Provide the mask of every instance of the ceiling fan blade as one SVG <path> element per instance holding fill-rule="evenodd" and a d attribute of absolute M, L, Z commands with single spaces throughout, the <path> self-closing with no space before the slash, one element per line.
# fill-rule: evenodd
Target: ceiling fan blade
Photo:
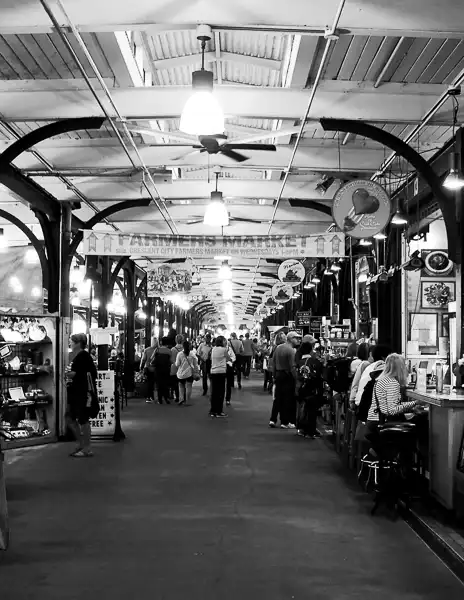
<path fill-rule="evenodd" d="M 184 224 L 188 225 L 192 225 L 196 224 L 203 223 L 203 218 L 200 219 L 190 220 L 189 220 L 185 223 Z"/>
<path fill-rule="evenodd" d="M 254 150 L 265 151 L 276 151 L 276 146 L 272 144 L 241 144 L 227 143 L 222 146 L 222 148 L 226 147 L 228 149 Z"/>
<path fill-rule="evenodd" d="M 185 153 L 187 154 L 180 155 L 171 159 L 173 161 L 179 161 L 188 157 L 188 156 L 192 156 L 198 154 L 199 154 L 205 151 L 205 149 L 202 149 L 198 150 L 194 150 L 191 152 Z"/>
<path fill-rule="evenodd" d="M 219 150 L 219 152 L 237 162 L 243 162 L 247 160 L 249 158 L 239 153 L 229 149 L 221 147 Z"/>
<path fill-rule="evenodd" d="M 254 219 L 235 217 L 231 217 L 228 219 L 232 221 L 243 222 L 254 223 L 261 224 L 267 221 L 263 221 L 258 219 Z"/>
<path fill-rule="evenodd" d="M 126 122 L 126 126 L 131 132 L 156 137 L 162 137 L 170 139 L 177 140 L 181 142 L 195 144 L 195 140 L 188 137 L 174 132 L 164 131 L 158 131 L 151 129 L 142 128 L 131 124 Z"/>

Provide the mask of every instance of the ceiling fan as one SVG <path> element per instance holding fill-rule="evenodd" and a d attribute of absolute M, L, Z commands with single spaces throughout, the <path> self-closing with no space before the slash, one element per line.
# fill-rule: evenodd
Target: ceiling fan
<path fill-rule="evenodd" d="M 237 162 L 243 162 L 250 158 L 236 151 L 237 150 L 270 151 L 276 151 L 276 146 L 272 144 L 240 143 L 228 142 L 221 143 L 217 140 L 227 140 L 227 136 L 222 134 L 211 136 L 199 136 L 199 144 L 191 146 L 194 150 L 173 160 L 179 160 L 195 154 L 200 154 L 206 152 L 210 155 L 219 153 L 228 157 Z"/>
<path fill-rule="evenodd" d="M 229 221 L 243 222 L 250 223 L 262 224 L 263 222 L 262 220 L 245 218 L 235 217 L 229 217 Z M 193 218 L 186 221 L 185 224 L 188 225 L 193 225 L 203 223 L 204 219 L 203 217 L 198 216 L 194 216 Z"/>

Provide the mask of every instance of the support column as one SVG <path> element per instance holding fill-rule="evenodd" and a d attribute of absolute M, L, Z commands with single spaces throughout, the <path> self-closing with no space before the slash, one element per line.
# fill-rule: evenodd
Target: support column
<path fill-rule="evenodd" d="M 464 210 L 463 206 L 464 196 L 464 190 L 459 190 L 455 192 L 456 219 L 458 232 L 457 249 L 458 260 L 456 266 L 456 360 L 458 361 L 464 354 L 464 333 L 462 319 L 463 319 L 464 295 L 464 288 L 462 279 L 464 266 L 463 264 L 464 250 Z M 456 134 L 456 151 L 460 157 L 461 164 L 460 165 L 462 174 L 464 166 L 464 129 L 460 128 Z M 464 383 L 464 377 L 457 370 L 456 389 L 461 388 Z"/>
<path fill-rule="evenodd" d="M 104 328 L 108 327 L 108 309 L 107 307 L 112 295 L 112 291 L 110 288 L 110 278 L 111 276 L 110 257 L 102 257 L 102 271 L 100 281 L 95 283 L 96 295 L 99 301 L 98 314 L 98 328 Z M 98 345 L 98 370 L 108 370 L 109 364 L 108 345 Z"/>
<path fill-rule="evenodd" d="M 136 308 L 136 288 L 135 265 L 133 261 L 131 261 L 124 269 L 124 274 L 125 288 L 127 299 L 126 327 L 124 332 L 125 338 L 125 362 L 124 366 L 125 382 L 125 387 L 128 392 L 134 392 L 134 383 L 135 339 L 135 314 Z"/>

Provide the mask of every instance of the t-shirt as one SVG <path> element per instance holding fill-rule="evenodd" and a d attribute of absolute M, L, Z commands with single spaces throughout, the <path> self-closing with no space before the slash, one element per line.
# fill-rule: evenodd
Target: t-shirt
<path fill-rule="evenodd" d="M 253 356 L 254 353 L 253 348 L 253 342 L 249 339 L 245 338 L 243 341 L 243 348 L 244 350 L 243 355 L 246 356 Z"/>
<path fill-rule="evenodd" d="M 195 369 L 198 369 L 198 362 L 196 357 L 191 351 L 187 358 L 183 351 L 180 351 L 177 355 L 176 359 L 177 373 L 177 377 L 181 380 L 189 378 L 193 376 Z"/>
<path fill-rule="evenodd" d="M 233 351 L 228 348 L 219 346 L 213 348 L 211 357 L 212 361 L 211 372 L 212 375 L 226 373 L 227 369 L 227 363 L 232 364 L 235 360 L 235 355 L 232 354 Z"/>
<path fill-rule="evenodd" d="M 206 362 L 206 361 L 211 359 L 212 345 L 204 342 L 202 343 L 201 343 L 198 349 L 198 355 L 201 360 Z"/>
<path fill-rule="evenodd" d="M 170 375 L 171 367 L 171 351 L 167 346 L 159 347 L 153 357 L 153 363 L 155 367 L 155 371 L 158 376 L 165 376 Z"/>
<path fill-rule="evenodd" d="M 273 355 L 273 363 L 275 371 L 277 372 L 281 371 L 291 373 L 295 375 L 295 356 L 296 350 L 289 343 L 284 343 L 277 346 Z"/>
<path fill-rule="evenodd" d="M 244 349 L 242 341 L 241 341 L 237 339 L 232 339 L 231 338 L 230 343 L 236 355 L 243 355 L 244 353 Z"/>
<path fill-rule="evenodd" d="M 86 350 L 81 350 L 74 358 L 71 364 L 71 371 L 76 373 L 68 388 L 68 395 L 70 402 L 80 402 L 87 403 L 87 398 L 88 385 L 87 378 L 87 373 L 90 373 L 95 386 L 97 375 L 97 371 L 92 358 Z"/>

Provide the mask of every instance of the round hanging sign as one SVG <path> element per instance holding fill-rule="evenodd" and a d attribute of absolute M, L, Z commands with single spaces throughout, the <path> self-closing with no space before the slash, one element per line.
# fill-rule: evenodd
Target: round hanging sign
<path fill-rule="evenodd" d="M 285 261 L 281 263 L 278 269 L 278 277 L 281 282 L 294 287 L 300 285 L 304 281 L 305 275 L 305 268 L 303 264 L 297 260 L 291 259 Z"/>
<path fill-rule="evenodd" d="M 293 290 L 292 286 L 281 282 L 282 283 L 277 283 L 273 285 L 272 291 L 272 295 L 276 302 L 280 304 L 283 304 L 291 300 L 293 294 Z"/>
<path fill-rule="evenodd" d="M 335 193 L 332 210 L 333 217 L 339 229 L 347 235 L 356 238 L 369 238 L 383 230 L 389 221 L 391 214 L 391 202 L 388 194 L 382 186 L 370 180 L 363 180 L 357 179 L 345 184 Z"/>
<path fill-rule="evenodd" d="M 432 251 L 422 251 L 422 257 L 425 263 L 425 274 L 432 276 L 449 276 L 452 272 L 455 264 L 450 260 L 446 251 L 438 250 L 434 250 Z"/>

